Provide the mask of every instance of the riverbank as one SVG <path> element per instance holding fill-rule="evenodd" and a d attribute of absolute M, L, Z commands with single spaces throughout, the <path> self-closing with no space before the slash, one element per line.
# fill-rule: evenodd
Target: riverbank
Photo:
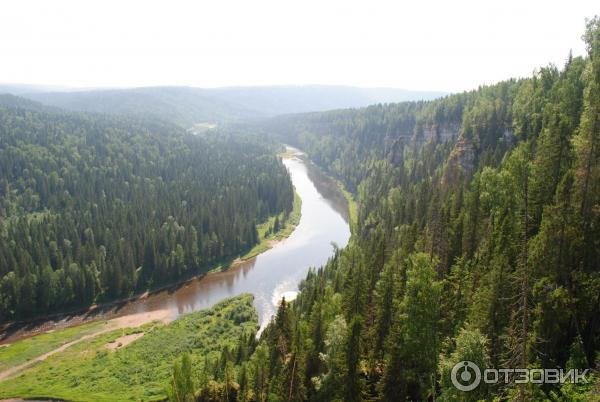
<path fill-rule="evenodd" d="M 299 223 L 301 218 L 301 212 L 302 200 L 298 194 L 294 189 L 294 198 L 292 210 L 286 220 L 283 214 L 276 216 L 272 216 L 266 221 L 256 226 L 260 241 L 246 253 L 235 259 L 232 263 L 225 265 L 219 265 L 208 272 L 208 274 L 221 272 L 234 267 L 245 261 L 249 260 L 272 248 L 283 240 L 289 237 Z M 281 226 L 277 232 L 273 232 L 274 225 L 277 218 Z"/>
<path fill-rule="evenodd" d="M 347 202 L 348 216 L 349 224 L 352 232 L 354 232 L 358 223 L 358 204 L 353 194 L 347 190 L 343 182 L 330 176 L 329 175 L 330 180 L 335 183 L 335 184 Z M 292 146 L 286 145 L 286 150 L 277 155 L 284 159 L 295 157 L 303 157 L 307 163 L 317 168 L 322 171 L 327 171 L 323 169 L 311 160 L 307 154 Z"/>
<path fill-rule="evenodd" d="M 354 233 L 356 229 L 356 225 L 358 224 L 358 204 L 354 197 L 352 193 L 347 190 L 342 182 L 338 180 L 336 180 L 337 185 L 344 197 L 348 203 L 348 208 L 350 223 L 351 232 Z"/>
<path fill-rule="evenodd" d="M 256 226 L 260 241 L 252 248 L 235 258 L 229 258 L 220 262 L 205 272 L 182 278 L 177 281 L 163 284 L 125 298 L 80 308 L 75 308 L 67 311 L 23 321 L 11 322 L 0 325 L 0 346 L 9 338 L 9 342 L 43 334 L 53 330 L 82 325 L 96 321 L 100 321 L 113 310 L 118 310 L 126 304 L 135 302 L 164 291 L 171 291 L 183 286 L 192 281 L 204 278 L 209 275 L 229 270 L 269 250 L 283 240 L 289 237 L 299 223 L 301 218 L 302 199 L 294 188 L 294 198 L 292 210 L 286 220 L 283 213 L 272 217 Z M 276 218 L 280 221 L 279 231 L 272 232 Z M 284 159 L 294 157 L 296 153 L 290 152 L 282 156 Z"/>
<path fill-rule="evenodd" d="M 286 225 L 277 232 L 277 236 L 290 235 L 286 240 L 256 257 L 238 263 L 228 269 L 188 281 L 160 292 L 154 292 L 100 313 L 74 315 L 60 322 L 52 322 L 37 332 L 33 326 L 23 328 L 24 336 L 38 335 L 34 340 L 40 339 L 40 344 L 47 338 L 37 334 L 50 330 L 60 341 L 37 349 L 36 355 L 41 355 L 70 342 L 74 337 L 62 338 L 62 329 L 88 322 L 97 322 L 120 326 L 120 334 L 111 344 L 117 351 L 126 350 L 144 339 L 146 335 L 128 345 L 117 345 L 125 339 L 129 340 L 135 337 L 120 338 L 130 334 L 130 327 L 142 327 L 155 320 L 170 322 L 182 316 L 186 316 L 197 311 L 210 308 L 223 299 L 245 293 L 254 294 L 253 305 L 258 315 L 261 328 L 269 322 L 281 298 L 295 292 L 310 268 L 320 266 L 325 263 L 332 253 L 332 243 L 344 247 L 350 237 L 347 203 L 334 181 L 304 158 L 289 158 L 284 161 L 289 170 L 296 192 L 296 209 L 300 212 L 296 216 L 300 221 L 295 228 Z M 72 348 L 78 349 L 81 343 L 75 343 L 51 357 L 66 356 Z M 39 361 L 22 373 L 26 373 L 37 368 Z M 9 343 L 18 344 L 16 338 L 10 338 Z M 29 355 L 26 360 L 33 361 L 37 356 Z M 288 223 L 295 223 L 290 216 Z M 278 240 L 270 238 L 271 244 Z M 86 338 L 85 343 L 93 341 Z M 98 331 L 104 330 L 104 324 Z M 18 349 L 12 348 L 13 354 Z M 267 224 L 263 228 L 267 232 Z"/>
<path fill-rule="evenodd" d="M 270 249 L 284 239 L 289 237 L 299 223 L 300 223 L 301 215 L 302 200 L 294 187 L 294 196 L 292 210 L 286 218 L 283 213 L 276 216 L 272 216 L 266 221 L 256 226 L 260 241 L 253 248 L 233 262 L 228 268 L 230 268 L 242 262 L 253 258 Z M 298 155 L 298 151 L 287 147 L 285 152 L 278 154 L 283 160 L 292 158 Z M 273 232 L 276 218 L 280 226 L 276 232 Z M 219 272 L 223 269 L 215 269 L 210 272 Z"/>

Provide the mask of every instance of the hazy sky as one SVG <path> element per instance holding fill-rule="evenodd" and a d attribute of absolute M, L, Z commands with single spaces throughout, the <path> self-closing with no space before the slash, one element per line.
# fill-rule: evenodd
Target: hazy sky
<path fill-rule="evenodd" d="M 581 39 L 586 18 L 600 12 L 598 0 L 529 1 L 525 0 L 433 1 L 414 0 L 374 1 L 283 0 L 109 1 L 56 0 L 48 1 L 7 0 L 0 6 L 0 82 L 47 84 L 75 86 L 123 86 L 168 85 L 217 86 L 289 84 L 334 84 L 456 91 L 512 77 L 529 76 L 534 68 L 552 62 L 561 66 L 571 48 L 576 56 L 585 52 Z"/>

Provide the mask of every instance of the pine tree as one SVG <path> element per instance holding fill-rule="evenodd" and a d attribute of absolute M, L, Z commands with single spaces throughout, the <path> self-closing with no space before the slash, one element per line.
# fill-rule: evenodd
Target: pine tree
<path fill-rule="evenodd" d="M 171 402 L 190 402 L 195 400 L 194 391 L 194 387 L 192 379 L 192 368 L 190 356 L 187 353 L 182 355 L 181 360 L 174 363 L 172 375 L 168 392 L 168 397 Z"/>
<path fill-rule="evenodd" d="M 362 381 L 360 377 L 361 340 L 362 320 L 361 316 L 355 316 L 351 322 L 348 331 L 348 336 L 345 347 L 346 363 L 344 385 L 344 401 L 350 402 L 362 400 Z"/>

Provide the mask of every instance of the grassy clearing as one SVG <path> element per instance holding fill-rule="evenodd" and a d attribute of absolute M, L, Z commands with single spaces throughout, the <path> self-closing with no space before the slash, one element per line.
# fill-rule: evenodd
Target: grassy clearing
<path fill-rule="evenodd" d="M 256 226 L 260 241 L 251 249 L 246 253 L 240 257 L 243 261 L 254 257 L 261 253 L 266 251 L 271 248 L 273 242 L 289 237 L 299 223 L 301 216 L 301 208 L 302 202 L 300 197 L 294 189 L 294 198 L 292 211 L 285 221 L 283 213 L 277 216 L 281 225 L 277 232 L 273 232 L 273 228 L 276 216 L 272 216 L 266 221 Z M 297 151 L 287 150 L 277 155 L 283 159 L 295 157 Z"/>
<path fill-rule="evenodd" d="M 0 347 L 0 372 L 24 363 L 53 350 L 65 344 L 97 331 L 107 324 L 104 322 L 95 322 L 54 332 L 50 332 L 16 342 L 5 347 Z"/>
<path fill-rule="evenodd" d="M 195 368 L 201 365 L 207 355 L 211 360 L 219 356 L 224 346 L 234 347 L 242 333 L 256 331 L 258 324 L 257 314 L 252 305 L 252 296 L 246 294 L 221 302 L 211 309 L 189 314 L 167 325 L 152 323 L 140 327 L 113 331 L 79 343 L 35 365 L 19 376 L 0 383 L 0 398 L 20 397 L 25 398 L 57 398 L 75 401 L 145 401 L 166 399 L 165 388 L 169 380 L 173 362 L 184 352 L 190 353 Z M 125 335 L 142 332 L 146 333 L 133 342 L 114 351 L 109 350 L 106 345 Z"/>
<path fill-rule="evenodd" d="M 286 221 L 281 213 L 278 218 L 281 223 L 280 229 L 276 232 L 272 233 L 272 229 L 275 221 L 275 216 L 270 217 L 267 221 L 257 225 L 257 230 L 261 241 L 240 258 L 243 260 L 250 259 L 272 247 L 272 242 L 280 240 L 289 237 L 297 225 L 299 224 L 301 216 L 301 208 L 302 202 L 300 197 L 294 190 L 294 196 L 293 209 Z"/>
<path fill-rule="evenodd" d="M 346 189 L 342 182 L 338 180 L 337 184 L 340 190 L 346 199 L 348 203 L 350 223 L 350 227 L 352 232 L 354 232 L 354 228 L 357 224 L 358 220 L 358 205 L 353 195 L 348 191 Z"/>
<path fill-rule="evenodd" d="M 280 158 L 284 159 L 288 158 L 292 158 L 296 156 L 297 155 L 297 151 L 293 150 L 288 150 L 286 147 L 286 150 L 277 154 Z"/>
<path fill-rule="evenodd" d="M 280 223 L 280 229 L 274 233 L 272 231 L 276 216 L 272 216 L 266 221 L 256 226 L 260 241 L 253 247 L 238 258 L 241 260 L 248 260 L 268 250 L 273 247 L 273 242 L 289 237 L 299 223 L 301 216 L 301 208 L 302 202 L 300 197 L 294 190 L 294 199 L 292 211 L 285 222 L 283 214 L 278 215 Z M 220 272 L 229 268 L 234 261 L 230 260 L 220 264 L 208 272 L 213 273 Z"/>

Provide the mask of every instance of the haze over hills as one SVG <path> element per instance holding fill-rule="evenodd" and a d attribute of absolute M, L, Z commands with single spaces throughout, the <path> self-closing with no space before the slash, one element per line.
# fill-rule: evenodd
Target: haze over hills
<path fill-rule="evenodd" d="M 446 94 L 442 92 L 419 91 L 388 88 L 363 88 L 343 86 L 276 86 L 254 87 L 230 87 L 206 89 L 187 87 L 150 87 L 119 89 L 109 89 L 48 91 L 47 87 L 40 87 L 24 85 L 0 85 L 0 93 L 5 92 L 29 98 L 45 104 L 71 110 L 110 114 L 151 115 L 173 121 L 185 126 L 200 122 L 223 122 L 255 119 L 284 114 L 347 108 L 363 107 L 371 104 L 397 102 L 412 100 L 430 100 Z"/>
<path fill-rule="evenodd" d="M 205 90 L 210 95 L 220 99 L 239 104 L 251 109 L 255 109 L 269 116 L 281 114 L 299 113 L 313 111 L 321 111 L 335 109 L 364 107 L 372 104 L 422 100 L 431 100 L 446 95 L 446 92 L 409 90 L 392 88 L 365 88 L 346 86 L 311 85 L 309 86 L 276 86 L 254 87 L 229 87 L 209 89 Z"/>
<path fill-rule="evenodd" d="M 152 116 L 171 121 L 181 125 L 187 127 L 199 122 L 213 122 L 222 123 L 228 121 L 245 120 L 259 117 L 260 113 L 232 103 L 208 96 L 202 90 L 186 87 L 148 87 L 144 88 L 99 90 L 72 92 L 44 92 L 25 94 L 20 95 L 45 104 L 69 110 L 118 115 Z"/>
<path fill-rule="evenodd" d="M 8 93 L 0 93 L 0 107 L 15 108 L 19 108 L 27 110 L 41 111 L 54 110 L 59 110 L 59 109 L 45 105 L 39 102 L 19 96 Z"/>
<path fill-rule="evenodd" d="M 46 92 L 59 92 L 57 91 L 66 92 L 74 89 L 65 86 L 49 85 L 40 85 L 17 83 L 0 83 L 0 93 L 6 93 L 14 95 L 18 95 L 31 93 Z"/>

